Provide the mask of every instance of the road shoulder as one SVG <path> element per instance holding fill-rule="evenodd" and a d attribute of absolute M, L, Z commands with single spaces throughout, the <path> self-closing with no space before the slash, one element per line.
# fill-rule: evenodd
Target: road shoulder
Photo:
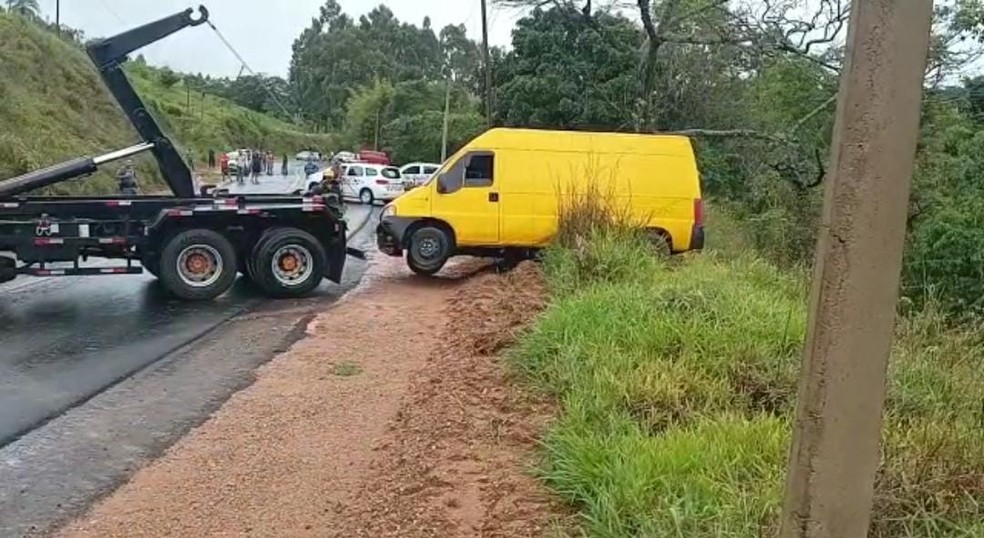
<path fill-rule="evenodd" d="M 540 534 L 554 519 L 557 509 L 529 473 L 537 433 L 549 416 L 549 406 L 517 390 L 493 355 L 509 341 L 511 332 L 538 311 L 540 279 L 529 267 L 502 278 L 467 263 L 442 280 L 428 281 L 411 277 L 385 259 L 368 273 L 365 285 L 311 323 L 308 337 L 260 369 L 255 384 L 232 397 L 213 417 L 171 448 L 162 458 L 137 473 L 130 482 L 60 532 L 61 536 L 202 536 L 206 535 L 363 536 L 524 536 Z"/>

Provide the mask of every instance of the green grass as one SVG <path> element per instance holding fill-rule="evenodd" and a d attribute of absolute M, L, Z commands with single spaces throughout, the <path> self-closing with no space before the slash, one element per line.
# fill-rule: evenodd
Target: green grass
<path fill-rule="evenodd" d="M 336 364 L 332 367 L 332 374 L 339 377 L 352 377 L 358 375 L 362 372 L 362 367 L 357 363 L 350 361 L 343 361 L 343 362 Z"/>
<path fill-rule="evenodd" d="M 102 83 L 96 71 L 80 47 L 16 15 L 0 14 L 0 173 L 2 179 L 76 157 L 112 151 L 136 142 L 139 138 Z M 203 118 L 200 94 L 192 94 L 191 109 L 187 108 L 186 89 L 181 82 L 169 88 L 160 82 L 159 70 L 131 63 L 127 68 L 134 85 L 166 132 L 185 154 L 190 150 L 201 165 L 208 149 L 232 149 L 244 145 L 263 145 L 281 153 L 292 153 L 305 146 L 333 148 L 333 136 L 304 134 L 290 124 L 240 107 L 214 96 L 206 96 Z M 88 194 L 115 191 L 114 166 L 92 178 L 61 184 L 50 189 L 55 194 Z M 147 156 L 138 160 L 138 172 L 144 189 L 163 186 L 155 162 Z"/>
<path fill-rule="evenodd" d="M 558 400 L 562 413 L 545 437 L 546 457 L 541 474 L 547 483 L 581 512 L 584 533 L 590 536 L 616 537 L 713 536 L 751 537 L 774 534 L 780 508 L 800 354 L 805 330 L 805 283 L 802 276 L 785 273 L 745 251 L 711 252 L 664 262 L 648 254 L 646 243 L 618 226 L 597 226 L 547 253 L 545 264 L 553 296 L 550 307 L 511 353 L 511 362 L 526 379 Z M 893 363 L 886 421 L 884 460 L 879 476 L 873 536 L 971 536 L 980 531 L 984 508 L 984 375 L 984 347 L 976 330 L 949 331 L 931 311 L 901 321 Z"/>

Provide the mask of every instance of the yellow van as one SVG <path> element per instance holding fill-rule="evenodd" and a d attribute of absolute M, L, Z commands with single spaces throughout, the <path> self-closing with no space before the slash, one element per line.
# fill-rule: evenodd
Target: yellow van
<path fill-rule="evenodd" d="M 629 218 L 663 237 L 673 253 L 702 249 L 704 241 L 702 197 L 698 170 L 689 138 L 681 136 L 556 131 L 497 128 L 480 135 L 445 162 L 428 183 L 401 196 L 384 208 L 377 230 L 377 245 L 382 252 L 397 257 L 407 251 L 407 263 L 415 273 L 430 275 L 440 270 L 451 255 L 500 256 L 542 248 L 550 243 L 558 231 L 558 214 L 565 195 L 598 191 L 616 199 L 605 202 L 625 209 Z"/>

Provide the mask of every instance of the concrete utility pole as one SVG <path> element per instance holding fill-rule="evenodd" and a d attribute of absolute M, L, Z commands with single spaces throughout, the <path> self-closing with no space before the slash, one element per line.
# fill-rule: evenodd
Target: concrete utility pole
<path fill-rule="evenodd" d="M 854 0 L 851 7 L 847 54 L 841 80 L 828 181 L 825 190 L 824 209 L 813 278 L 808 329 L 799 390 L 799 397 L 780 533 L 784 538 L 865 538 L 870 524 L 873 488 L 878 461 L 888 359 L 892 340 L 912 172 L 919 125 L 922 83 L 927 56 L 932 7 L 931 0 Z"/>
<path fill-rule="evenodd" d="M 487 0 L 481 0 L 481 11 L 483 35 L 483 47 L 486 102 L 486 116 L 488 128 L 491 128 L 493 123 L 492 116 L 492 100 L 493 94 L 492 79 L 492 69 L 490 57 L 488 31 Z"/>
<path fill-rule="evenodd" d="M 447 153 L 449 133 L 449 120 L 450 108 L 451 86 L 451 79 L 449 76 L 446 80 L 446 90 L 443 123 L 442 134 L 441 161 L 442 164 L 447 158 Z"/>
<path fill-rule="evenodd" d="M 60 0 L 56 0 L 56 31 L 59 35 L 61 30 L 60 25 Z"/>

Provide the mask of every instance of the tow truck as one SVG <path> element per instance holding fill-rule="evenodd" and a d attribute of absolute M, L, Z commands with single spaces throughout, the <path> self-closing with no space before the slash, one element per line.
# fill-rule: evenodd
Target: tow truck
<path fill-rule="evenodd" d="M 346 224 L 340 199 L 331 195 L 257 196 L 232 196 L 210 193 L 206 187 L 197 192 L 191 171 L 143 103 L 126 76 L 123 66 L 131 53 L 183 29 L 208 23 L 209 11 L 202 5 L 167 17 L 87 45 L 87 53 L 110 92 L 143 140 L 138 144 L 98 156 L 78 158 L 0 182 L 0 283 L 24 275 L 42 277 L 152 273 L 170 293 L 184 300 L 211 300 L 228 291 L 240 273 L 271 297 L 292 298 L 311 294 L 325 278 L 338 284 L 348 255 L 362 257 L 362 252 L 346 247 Z M 91 175 L 102 166 L 146 152 L 151 152 L 173 196 L 98 197 L 43 196 L 30 194 L 58 183 Z M 103 264 L 90 263 L 89 257 L 100 258 Z"/>

